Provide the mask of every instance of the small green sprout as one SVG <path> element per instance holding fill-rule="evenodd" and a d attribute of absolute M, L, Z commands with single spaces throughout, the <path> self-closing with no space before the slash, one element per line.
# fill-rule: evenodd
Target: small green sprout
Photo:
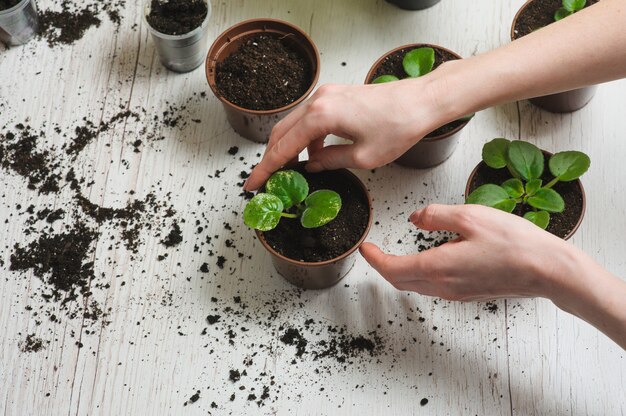
<path fill-rule="evenodd" d="M 574 181 L 584 174 L 589 169 L 590 159 L 585 153 L 574 151 L 567 151 L 554 154 L 550 159 L 548 164 L 550 172 L 555 177 L 544 186 L 540 178 L 543 174 L 545 162 L 543 152 L 532 144 L 522 141 L 511 141 L 501 138 L 497 138 L 484 145 L 482 152 L 482 157 L 487 166 L 496 169 L 507 168 L 512 177 L 500 185 L 486 184 L 479 187 L 467 197 L 466 203 L 483 205 L 499 209 L 511 213 L 518 204 L 530 205 L 531 210 L 523 216 L 541 228 L 546 229 L 550 221 L 550 213 L 559 213 L 564 211 L 565 203 L 561 195 L 552 188 L 556 183 Z"/>
<path fill-rule="evenodd" d="M 558 21 L 575 13 L 583 9 L 586 5 L 586 0 L 562 0 L 562 7 L 558 9 L 555 13 L 554 18 L 555 21 Z"/>
<path fill-rule="evenodd" d="M 309 185 L 303 175 L 293 170 L 277 171 L 270 177 L 265 186 L 265 193 L 259 193 L 251 199 L 244 209 L 244 223 L 250 227 L 262 231 L 269 231 L 276 227 L 282 217 L 295 219 L 299 217 L 301 225 L 305 228 L 316 228 L 327 224 L 337 217 L 342 205 L 341 197 L 337 192 L 329 190 L 319 190 L 309 194 Z"/>

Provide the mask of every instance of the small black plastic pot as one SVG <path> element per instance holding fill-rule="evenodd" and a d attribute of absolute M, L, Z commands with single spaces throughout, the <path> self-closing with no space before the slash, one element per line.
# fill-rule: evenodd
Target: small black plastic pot
<path fill-rule="evenodd" d="M 410 10 L 420 10 L 428 8 L 433 6 L 441 0 L 386 0 L 386 1 L 395 5 L 403 9 Z"/>

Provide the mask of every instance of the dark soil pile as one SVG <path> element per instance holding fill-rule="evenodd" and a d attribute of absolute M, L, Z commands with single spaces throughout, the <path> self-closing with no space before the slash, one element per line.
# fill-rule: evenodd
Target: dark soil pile
<path fill-rule="evenodd" d="M 15 6 L 20 3 L 21 0 L 0 0 L 0 11 L 9 9 Z"/>
<path fill-rule="evenodd" d="M 375 72 L 372 81 L 382 75 L 394 75 L 400 79 L 404 79 L 408 77 L 402 65 L 404 57 L 407 53 L 416 48 L 405 48 L 385 58 Z M 425 136 L 427 138 L 435 137 L 446 134 L 456 129 L 460 126 L 467 124 L 467 121 L 453 121 L 439 128 Z M 454 55 L 446 51 L 437 48 L 433 48 L 435 52 L 435 62 L 433 66 L 433 71 L 435 69 L 445 62 L 459 59 Z"/>
<path fill-rule="evenodd" d="M 514 28 L 514 39 L 517 39 L 527 35 L 543 27 L 555 22 L 554 17 L 556 11 L 562 7 L 562 0 L 536 0 L 529 4 L 519 16 Z M 585 8 L 588 7 L 598 2 L 600 0 L 587 0 Z"/>
<path fill-rule="evenodd" d="M 369 220 L 369 213 L 367 197 L 354 181 L 344 174 L 339 174 L 334 171 L 329 171 L 313 174 L 304 171 L 303 166 L 295 168 L 305 176 L 309 184 L 310 193 L 323 189 L 333 190 L 341 195 L 342 207 L 337 217 L 326 225 L 318 228 L 306 229 L 302 227 L 298 219 L 283 218 L 275 229 L 264 233 L 264 237 L 270 246 L 279 253 L 291 259 L 308 262 L 320 262 L 335 258 L 345 253 L 357 243 L 365 231 Z"/>
<path fill-rule="evenodd" d="M 150 13 L 146 16 L 147 20 L 151 27 L 162 33 L 170 35 L 180 35 L 188 33 L 203 24 L 208 12 L 208 8 L 205 0 L 151 0 Z"/>
<path fill-rule="evenodd" d="M 313 75 L 311 65 L 308 59 L 295 49 L 287 36 L 280 38 L 276 35 L 263 34 L 248 38 L 240 47 L 217 66 L 216 81 L 219 92 L 226 100 L 241 107 L 252 110 L 272 110 L 286 106 L 297 100 L 305 94 L 311 85 Z"/>
<path fill-rule="evenodd" d="M 578 185 L 578 181 L 571 182 L 559 182 L 552 188 L 562 196 L 565 202 L 565 211 L 562 213 L 556 213 L 550 214 L 550 222 L 548 226 L 547 231 L 559 237 L 564 238 L 573 230 L 582 214 L 583 202 L 581 189 Z M 479 170 L 471 182 L 470 189 L 472 191 L 484 184 L 492 183 L 498 185 L 511 178 L 510 174 L 507 169 L 493 169 L 481 162 Z M 548 166 L 549 156 L 545 154 L 545 168 L 542 178 L 544 185 L 553 179 Z M 516 215 L 521 216 L 530 211 L 530 206 L 526 205 L 518 204 L 513 213 Z"/>
<path fill-rule="evenodd" d="M 28 334 L 24 342 L 22 343 L 21 348 L 22 352 L 38 352 L 45 348 L 44 345 L 44 341 L 40 338 L 35 336 L 35 334 Z"/>

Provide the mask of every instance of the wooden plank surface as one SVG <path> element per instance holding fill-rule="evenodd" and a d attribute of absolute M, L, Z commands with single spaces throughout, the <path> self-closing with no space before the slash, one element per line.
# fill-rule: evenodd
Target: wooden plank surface
<path fill-rule="evenodd" d="M 169 217 L 163 208 L 148 216 L 136 254 L 119 244 L 122 227 L 102 225 L 93 256 L 95 274 L 92 297 L 108 315 L 95 322 L 70 313 L 81 310 L 82 297 L 69 305 L 70 312 L 41 298 L 46 287 L 36 275 L 8 271 L 16 242 L 23 246 L 37 239 L 45 223 L 37 222 L 35 231 L 27 235 L 24 211 L 30 205 L 64 209 L 74 204 L 69 186 L 48 197 L 27 189 L 25 179 L 4 170 L 0 175 L 0 326 L 5 329 L 0 341 L 0 409 L 5 415 L 194 414 L 410 414 L 623 415 L 626 411 L 626 361 L 622 350 L 593 328 L 543 300 L 516 300 L 461 304 L 396 292 L 360 259 L 343 283 L 321 292 L 296 290 L 277 275 L 268 257 L 238 216 L 245 202 L 239 195 L 240 172 L 257 162 L 264 146 L 245 141 L 229 128 L 219 102 L 210 94 L 202 68 L 183 76 L 163 69 L 141 18 L 141 2 L 126 1 L 119 30 L 106 17 L 73 45 L 50 48 L 43 39 L 0 53 L 0 135 L 22 122 L 44 131 L 47 140 L 40 145 L 60 155 L 64 172 L 71 166 L 90 183 L 81 187 L 83 195 L 98 205 L 120 208 L 151 193 L 177 213 Z M 459 149 L 445 164 L 424 172 L 392 166 L 358 173 L 373 193 L 377 224 L 369 239 L 396 253 L 415 252 L 417 234 L 405 221 L 411 210 L 433 202 L 462 203 L 466 177 L 479 159 L 482 144 L 494 137 L 523 138 L 550 150 L 581 149 L 592 156 L 592 168 L 584 179 L 589 203 L 585 221 L 572 241 L 618 275 L 626 277 L 626 240 L 619 237 L 626 223 L 618 208 L 626 202 L 618 181 L 626 153 L 626 82 L 603 85 L 589 107 L 570 115 L 551 115 L 522 102 L 481 111 L 465 130 Z M 510 21 L 523 1 L 466 3 L 446 0 L 426 11 L 404 12 L 383 1 L 214 0 L 209 33 L 211 40 L 235 22 L 256 16 L 285 19 L 310 32 L 322 55 L 321 83 L 361 83 L 373 61 L 389 49 L 410 42 L 432 42 L 469 56 L 507 43 Z M 97 123 L 109 120 L 124 109 L 139 114 L 114 123 L 71 162 L 61 150 L 84 117 Z M 328 342 L 360 336 L 381 338 L 374 353 L 359 353 L 343 362 L 336 356 L 314 358 Z M 279 340 L 290 326 L 299 328 L 309 342 L 303 355 Z M 181 225 L 184 241 L 170 250 L 160 244 L 175 220 Z M 43 340 L 44 348 L 37 352 L 22 352 L 23 342 L 31 334 Z M 230 370 L 246 371 L 238 382 L 229 381 Z M 39 9 L 57 8 L 59 2 L 40 0 Z M 177 126 L 164 126 L 163 118 L 179 116 Z M 216 325 L 206 323 L 207 314 L 222 316 Z M 217 267 L 217 256 L 225 256 L 224 269 Z M 62 231 L 62 221 L 52 224 L 57 233 Z M 197 402 L 184 404 L 199 390 Z M 138 153 L 131 143 L 143 139 Z M 227 152 L 235 145 L 239 150 L 235 157 Z"/>

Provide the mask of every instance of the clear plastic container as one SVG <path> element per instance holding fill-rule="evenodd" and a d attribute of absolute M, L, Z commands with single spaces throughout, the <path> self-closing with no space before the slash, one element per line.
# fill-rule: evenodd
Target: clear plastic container
<path fill-rule="evenodd" d="M 37 10 L 35 0 L 23 0 L 14 7 L 0 11 L 0 41 L 9 46 L 15 46 L 27 43 L 31 39 L 38 33 L 38 21 Z"/>
<path fill-rule="evenodd" d="M 169 35 L 160 32 L 151 27 L 147 20 L 150 10 L 151 0 L 146 0 L 144 8 L 144 20 L 153 39 L 161 62 L 165 67 L 173 71 L 182 73 L 191 71 L 197 68 L 205 61 L 209 46 L 208 37 L 208 24 L 211 13 L 211 3 L 206 0 L 207 8 L 207 15 L 202 24 L 192 31 L 182 35 Z"/>

